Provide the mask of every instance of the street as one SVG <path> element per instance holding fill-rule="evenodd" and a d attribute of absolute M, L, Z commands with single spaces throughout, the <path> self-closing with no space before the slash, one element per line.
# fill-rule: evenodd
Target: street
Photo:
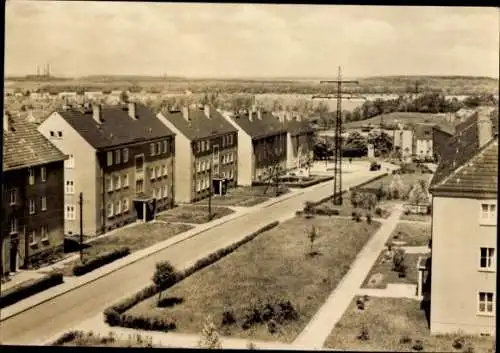
<path fill-rule="evenodd" d="M 303 207 L 305 201 L 319 200 L 332 192 L 332 182 L 305 189 L 304 193 L 265 208 L 258 208 L 253 212 L 244 217 L 233 220 L 206 231 L 192 238 L 162 250 L 95 281 L 41 304 L 15 316 L 11 317 L 0 323 L 0 341 L 4 344 L 29 344 L 40 343 L 52 337 L 61 331 L 74 326 L 80 322 L 101 312 L 108 306 L 120 299 L 133 293 L 150 283 L 155 264 L 159 261 L 168 260 L 176 267 L 181 268 L 201 257 L 220 248 L 274 220 L 284 217 Z M 343 182 L 345 189 L 381 174 L 362 171 L 344 175 Z"/>

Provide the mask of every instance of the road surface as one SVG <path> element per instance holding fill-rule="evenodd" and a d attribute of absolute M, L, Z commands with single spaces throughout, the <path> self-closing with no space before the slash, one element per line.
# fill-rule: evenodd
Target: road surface
<path fill-rule="evenodd" d="M 332 193 L 332 182 L 306 189 L 304 193 L 265 208 L 259 209 L 243 217 L 232 220 L 208 230 L 192 238 L 164 249 L 83 286 L 0 322 L 0 343 L 5 344 L 40 344 L 62 331 L 73 327 L 82 321 L 98 314 L 111 304 L 151 283 L 151 278 L 156 262 L 163 260 L 168 260 L 178 268 L 182 268 L 208 253 L 216 250 L 273 221 L 293 213 L 304 206 L 304 202 L 318 200 L 327 196 Z M 364 171 L 359 173 L 346 174 L 343 178 L 344 188 L 359 184 L 379 174 Z"/>

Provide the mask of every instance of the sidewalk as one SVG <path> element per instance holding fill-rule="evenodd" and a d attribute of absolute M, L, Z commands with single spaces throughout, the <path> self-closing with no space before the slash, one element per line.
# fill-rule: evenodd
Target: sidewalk
<path fill-rule="evenodd" d="M 294 342 L 292 344 L 308 349 L 321 349 L 325 341 L 355 296 L 359 291 L 360 287 L 380 253 L 385 247 L 385 242 L 388 240 L 396 225 L 402 212 L 401 206 L 397 206 L 393 211 L 392 215 L 387 219 L 359 253 L 352 265 L 349 271 L 316 314 Z"/>
<path fill-rule="evenodd" d="M 179 234 L 162 242 L 156 244 L 148 248 L 142 249 L 82 276 L 71 278 L 65 277 L 65 282 L 61 284 L 36 294 L 12 305 L 3 308 L 0 313 L 0 321 L 4 320 L 61 295 L 107 275 L 139 260 L 175 244 L 195 236 L 207 230 L 254 212 L 260 209 L 296 196 L 304 193 L 306 190 L 294 190 L 277 198 L 269 200 L 260 204 L 250 207 L 245 210 L 241 210 L 224 217 L 200 225 L 184 233 Z M 307 189 L 308 191 L 323 184 L 319 184 Z M 60 263 L 51 266 L 57 266 L 62 264 Z M 43 271 L 47 271 L 46 267 Z"/>

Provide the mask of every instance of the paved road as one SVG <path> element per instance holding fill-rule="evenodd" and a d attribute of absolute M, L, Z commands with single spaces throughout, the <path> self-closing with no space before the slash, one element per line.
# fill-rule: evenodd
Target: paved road
<path fill-rule="evenodd" d="M 305 201 L 320 199 L 332 193 L 332 182 L 307 189 L 304 193 L 265 208 L 259 209 L 243 217 L 228 222 L 206 231 L 190 239 L 172 246 L 124 267 L 119 270 L 86 285 L 30 309 L 20 314 L 0 322 L 0 341 L 4 344 L 39 344 L 49 339 L 60 332 L 76 325 L 80 322 L 102 312 L 108 306 L 121 298 L 142 288 L 149 283 L 156 262 L 169 259 L 175 267 L 183 268 L 194 260 L 218 249 L 234 241 L 274 220 L 282 218 L 303 207 Z M 360 172 L 344 175 L 343 185 L 347 188 L 371 178 L 380 173 Z"/>

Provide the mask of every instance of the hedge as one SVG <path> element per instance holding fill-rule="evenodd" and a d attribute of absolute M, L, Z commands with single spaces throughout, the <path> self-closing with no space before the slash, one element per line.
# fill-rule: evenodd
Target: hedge
<path fill-rule="evenodd" d="M 1 292 L 0 299 L 0 308 L 4 308 L 28 297 L 43 291 L 47 289 L 57 285 L 63 283 L 63 277 L 62 273 L 55 272 L 47 275 L 41 278 L 29 281 L 22 283 L 18 286 L 13 287 Z"/>
<path fill-rule="evenodd" d="M 128 247 L 124 247 L 117 250 L 111 251 L 91 259 L 84 263 L 75 265 L 73 268 L 73 274 L 76 276 L 80 276 L 85 274 L 114 261 L 130 254 L 130 250 Z"/>
<path fill-rule="evenodd" d="M 312 180 L 299 182 L 279 182 L 279 185 L 283 185 L 290 188 L 305 188 L 313 186 L 326 181 L 333 180 L 334 176 L 319 176 Z M 259 182 L 257 181 L 252 183 L 252 186 L 264 186 L 268 185 L 268 182 Z M 277 185 L 274 183 L 269 184 L 273 186 Z"/>
<path fill-rule="evenodd" d="M 158 287 L 153 284 L 148 286 L 131 296 L 105 309 L 104 314 L 105 322 L 111 326 L 121 326 L 131 328 L 143 329 L 148 330 L 148 327 L 156 327 L 149 330 L 168 330 L 175 329 L 175 323 L 169 321 L 164 319 L 161 320 L 165 326 L 159 326 L 158 319 L 150 318 L 134 318 L 124 313 L 131 308 L 140 302 L 153 296 L 159 292 Z M 218 250 L 197 261 L 194 265 L 182 271 L 178 272 L 175 280 L 171 286 L 172 286 L 199 270 L 212 264 L 236 250 L 240 246 L 252 240 L 260 234 L 272 229 L 278 225 L 280 221 L 275 221 L 246 236 L 234 244 Z"/>

